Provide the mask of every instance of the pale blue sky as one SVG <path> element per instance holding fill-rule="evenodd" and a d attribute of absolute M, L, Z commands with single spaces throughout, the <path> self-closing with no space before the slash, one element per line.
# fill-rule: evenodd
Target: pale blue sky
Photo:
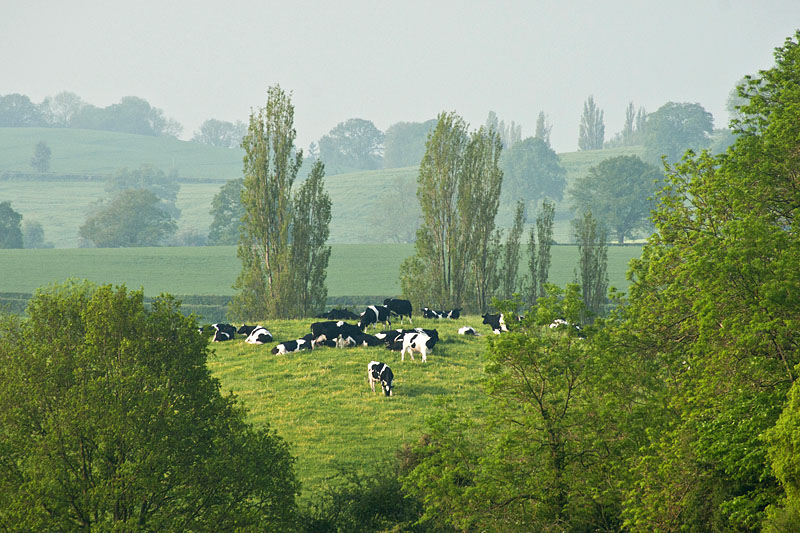
<path fill-rule="evenodd" d="M 205 119 L 246 120 L 252 107 L 264 106 L 268 86 L 278 83 L 293 94 L 298 144 L 305 149 L 338 123 L 355 117 L 371 120 L 382 130 L 398 121 L 424 121 L 443 111 L 455 111 L 477 128 L 492 109 L 503 120 L 521 123 L 523 136 L 532 135 L 539 110 L 544 111 L 553 125 L 552 144 L 558 152 L 577 150 L 578 127 L 584 101 L 591 94 L 604 113 L 607 139 L 620 130 L 629 101 L 652 112 L 668 101 L 699 103 L 714 115 L 717 128 L 727 123 L 725 104 L 730 90 L 743 75 L 772 66 L 772 51 L 800 27 L 800 0 L 588 1 L 464 2 L 403 1 L 279 2 L 138 0 L 134 2 L 7 0 L 0 5 L 0 94 L 23 93 L 36 102 L 65 90 L 76 93 L 89 103 L 103 107 L 129 95 L 142 97 L 184 125 L 184 138 L 189 138 Z"/>

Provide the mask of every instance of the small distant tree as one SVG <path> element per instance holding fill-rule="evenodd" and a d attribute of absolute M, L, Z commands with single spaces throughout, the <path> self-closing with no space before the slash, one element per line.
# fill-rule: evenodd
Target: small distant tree
<path fill-rule="evenodd" d="M 213 218 L 209 228 L 208 241 L 209 246 L 234 245 L 238 243 L 244 210 L 241 199 L 244 189 L 243 178 L 226 181 L 212 200 L 212 208 L 209 213 Z"/>
<path fill-rule="evenodd" d="M 574 235 L 578 248 L 579 256 L 579 268 L 576 274 L 577 282 L 581 287 L 583 302 L 583 323 L 591 322 L 601 314 L 608 290 L 607 259 L 608 244 L 605 231 L 596 219 L 592 217 L 591 211 L 586 211 L 583 216 L 573 221 Z"/>
<path fill-rule="evenodd" d="M 332 174 L 336 174 L 358 170 L 369 170 L 382 168 L 384 135 L 371 121 L 357 118 L 353 118 L 339 124 L 319 140 L 320 157 Z"/>
<path fill-rule="evenodd" d="M 504 203 L 521 199 L 527 204 L 534 204 L 543 198 L 548 197 L 560 200 L 566 187 L 566 169 L 561 165 L 558 155 L 543 139 L 530 137 L 520 142 L 502 154 L 500 165 L 504 175 L 503 199 Z"/>
<path fill-rule="evenodd" d="M 682 103 L 668 102 L 653 113 L 648 115 L 644 135 L 644 159 L 653 164 L 660 164 L 662 156 L 666 156 L 667 163 L 673 164 L 679 161 L 687 150 L 698 151 L 708 146 L 713 129 L 713 116 L 698 103 Z"/>
<path fill-rule="evenodd" d="M 168 174 L 160 169 L 148 164 L 144 164 L 136 169 L 121 168 L 117 170 L 106 180 L 105 187 L 106 192 L 113 194 L 126 190 L 148 190 L 157 196 L 161 202 L 161 208 L 167 212 L 176 219 L 180 217 L 180 210 L 176 207 L 177 196 L 180 189 L 177 172 L 173 170 Z"/>
<path fill-rule="evenodd" d="M 552 128 L 552 124 L 551 124 L 546 121 L 546 117 L 543 111 L 540 111 L 537 117 L 536 128 L 534 138 L 540 139 L 545 142 L 548 147 L 550 146 L 550 137 Z"/>
<path fill-rule="evenodd" d="M 53 97 L 48 97 L 42 102 L 41 106 L 46 122 L 53 127 L 70 127 L 73 117 L 86 105 L 78 95 L 74 93 L 66 91 L 62 91 Z"/>
<path fill-rule="evenodd" d="M 244 123 L 239 120 L 235 123 L 213 119 L 208 119 L 201 124 L 199 131 L 196 132 L 190 141 L 211 146 L 227 148 L 239 148 L 247 129 Z"/>
<path fill-rule="evenodd" d="M 79 230 L 79 235 L 99 248 L 110 247 L 127 247 L 158 246 L 177 231 L 177 225 L 172 216 L 161 207 L 159 198 L 151 191 L 138 189 L 130 189 L 121 192 L 108 203 L 100 202 L 96 205 L 97 211 L 88 217 Z"/>
<path fill-rule="evenodd" d="M 536 219 L 535 228 L 531 227 L 529 236 L 528 247 L 529 258 L 528 263 L 528 272 L 526 278 L 528 282 L 526 293 L 530 304 L 534 305 L 539 297 L 544 297 L 548 280 L 551 261 L 551 250 L 553 239 L 553 228 L 555 212 L 555 205 L 551 202 L 544 200 Z"/>
<path fill-rule="evenodd" d="M 39 221 L 25 219 L 22 224 L 23 242 L 24 248 L 29 249 L 52 248 L 55 246 L 50 242 L 45 242 L 44 233 L 44 229 Z"/>
<path fill-rule="evenodd" d="M 593 96 L 589 96 L 584 105 L 584 110 L 581 119 L 579 130 L 579 137 L 578 144 L 580 150 L 594 150 L 603 148 L 604 132 L 603 111 L 597 107 L 594 101 Z"/>
<path fill-rule="evenodd" d="M 0 202 L 0 248 L 4 249 L 19 248 L 23 248 L 23 239 L 21 225 L 22 215 L 13 209 L 9 201 Z"/>
<path fill-rule="evenodd" d="M 384 138 L 384 168 L 394 168 L 412 166 L 418 166 L 425 153 L 425 146 L 428 135 L 436 125 L 437 119 L 432 119 L 425 122 L 400 122 L 392 125 L 386 130 Z"/>
<path fill-rule="evenodd" d="M 490 110 L 485 125 L 486 130 L 493 130 L 499 134 L 501 142 L 504 149 L 509 149 L 522 140 L 521 133 L 521 125 L 515 124 L 515 122 L 511 121 L 510 125 L 506 125 L 504 120 L 499 120 L 495 112 Z"/>
<path fill-rule="evenodd" d="M 35 147 L 33 156 L 31 160 L 31 167 L 38 172 L 43 173 L 48 172 L 50 168 L 51 158 L 51 148 L 43 141 L 39 141 Z"/>

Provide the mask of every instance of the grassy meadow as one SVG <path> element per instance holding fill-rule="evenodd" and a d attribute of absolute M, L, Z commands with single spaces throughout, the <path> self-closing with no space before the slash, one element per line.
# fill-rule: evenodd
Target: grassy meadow
<path fill-rule="evenodd" d="M 234 292 L 232 286 L 241 268 L 234 246 L 219 247 L 165 247 L 98 249 L 0 249 L 0 292 L 32 293 L 39 287 L 70 278 L 86 279 L 98 283 L 124 284 L 131 289 L 143 288 L 146 296 L 155 296 L 161 293 L 231 296 Z M 412 244 L 334 244 L 327 274 L 329 296 L 400 295 L 399 273 L 402 261 L 415 252 Z M 611 284 L 624 292 L 628 286 L 625 275 L 630 259 L 641 256 L 641 245 L 608 247 L 608 273 Z M 578 258 L 577 247 L 573 245 L 553 246 L 550 281 L 562 287 L 573 280 Z M 527 269 L 527 249 L 522 246 L 520 269 Z"/>
<path fill-rule="evenodd" d="M 374 472 L 383 462 L 392 460 L 395 452 L 404 442 L 417 442 L 425 419 L 442 400 L 450 400 L 461 409 L 477 408 L 481 395 L 486 337 L 467 337 L 456 334 L 459 326 L 471 325 L 480 332 L 490 333 L 479 317 L 469 316 L 456 320 L 428 321 L 417 314 L 414 319 L 414 327 L 437 328 L 441 338 L 423 365 L 417 353 L 415 362 L 408 357 L 401 364 L 399 352 L 392 352 L 383 347 L 325 348 L 278 356 L 270 354 L 271 347 L 280 342 L 297 338 L 309 332 L 312 320 L 267 322 L 263 324 L 274 335 L 275 343 L 261 346 L 248 345 L 241 339 L 213 345 L 208 364 L 211 371 L 220 381 L 223 392 L 233 391 L 248 409 L 250 421 L 259 426 L 269 425 L 290 444 L 292 453 L 297 459 L 295 470 L 303 485 L 303 499 L 309 498 L 341 469 L 366 473 Z M 385 361 L 392 369 L 395 377 L 393 397 L 386 398 L 378 386 L 373 394 L 367 382 L 366 367 L 371 360 Z"/>

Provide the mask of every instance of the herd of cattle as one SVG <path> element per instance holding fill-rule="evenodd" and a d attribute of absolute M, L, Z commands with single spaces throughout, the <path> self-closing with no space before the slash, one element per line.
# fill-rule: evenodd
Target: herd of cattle
<path fill-rule="evenodd" d="M 372 334 L 365 333 L 369 327 L 377 328 L 378 323 L 390 328 L 392 316 L 399 317 L 402 324 L 407 316 L 411 324 L 412 305 L 408 300 L 389 298 L 381 305 L 370 305 L 359 316 L 346 309 L 334 309 L 317 317 L 328 320 L 311 323 L 309 334 L 297 339 L 280 342 L 271 349 L 271 353 L 278 355 L 310 350 L 321 346 L 342 348 L 352 346 L 385 346 L 389 349 L 400 352 L 402 362 L 407 352 L 413 361 L 415 352 L 420 353 L 422 363 L 427 362 L 427 355 L 439 340 L 438 330 L 434 329 L 415 328 L 411 329 L 388 329 Z M 234 339 L 237 334 L 245 336 L 245 342 L 251 344 L 271 344 L 274 340 L 271 332 L 261 325 L 235 327 L 229 324 L 219 323 L 213 325 L 213 341 L 220 342 Z M 392 396 L 393 371 L 386 364 L 378 361 L 371 361 L 367 367 L 368 380 L 373 392 L 376 381 L 380 383 L 386 396 Z M 482 324 L 487 324 L 495 334 L 509 331 L 501 314 L 484 314 Z M 461 308 L 443 311 L 432 310 L 426 307 L 423 311 L 423 317 L 437 319 L 459 319 Z M 458 334 L 479 336 L 475 329 L 469 326 L 459 328 Z M 358 319 L 358 324 L 352 324 L 345 321 Z"/>

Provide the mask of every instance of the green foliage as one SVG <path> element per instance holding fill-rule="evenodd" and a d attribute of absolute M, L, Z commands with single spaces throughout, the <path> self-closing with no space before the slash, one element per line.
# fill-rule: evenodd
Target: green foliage
<path fill-rule="evenodd" d="M 388 127 L 384 135 L 383 168 L 396 168 L 412 166 L 418 166 L 424 155 L 426 139 L 437 123 L 436 118 L 421 123 L 413 122 L 398 122 Z"/>
<path fill-rule="evenodd" d="M 497 286 L 497 274 L 496 269 L 499 235 L 495 230 L 494 223 L 499 204 L 499 198 L 502 176 L 498 163 L 502 147 L 497 133 L 481 129 L 470 134 L 462 118 L 453 113 L 441 113 L 435 130 L 427 142 L 425 155 L 420 166 L 417 192 L 423 216 L 423 225 L 417 233 L 416 255 L 401 266 L 401 283 L 404 295 L 419 303 L 417 295 L 427 295 L 427 304 L 444 309 L 459 307 L 478 310 L 485 309 Z"/>
<path fill-rule="evenodd" d="M 550 144 L 550 136 L 552 129 L 552 124 L 550 124 L 546 121 L 546 117 L 543 111 L 540 111 L 538 115 L 536 124 L 534 138 L 542 140 L 549 148 Z"/>
<path fill-rule="evenodd" d="M 246 126 L 238 120 L 235 124 L 230 122 L 213 119 L 208 119 L 202 123 L 201 128 L 192 136 L 192 142 L 223 148 L 235 149 L 240 147 L 244 136 L 246 132 Z"/>
<path fill-rule="evenodd" d="M 159 198 L 153 193 L 147 190 L 130 189 L 120 192 L 109 203 L 98 202 L 95 213 L 89 216 L 79 230 L 80 236 L 98 248 L 113 247 L 126 247 L 157 246 L 177 230 L 177 225 L 170 214 L 162 209 Z"/>
<path fill-rule="evenodd" d="M 0 202 L 0 248 L 4 249 L 19 248 L 23 248 L 23 238 L 21 226 L 22 215 L 13 209 L 9 201 Z"/>
<path fill-rule="evenodd" d="M 698 103 L 683 103 L 667 102 L 655 112 L 648 115 L 644 131 L 644 160 L 657 165 L 661 160 L 662 156 L 666 156 L 666 161 L 671 164 L 677 163 L 687 150 L 700 151 L 708 146 L 710 136 L 713 131 L 713 116 Z"/>
<path fill-rule="evenodd" d="M 595 150 L 603 148 L 604 134 L 605 128 L 603 120 L 603 112 L 595 103 L 592 95 L 590 95 L 585 103 L 579 128 L 579 132 L 578 145 L 580 150 Z"/>
<path fill-rule="evenodd" d="M 657 168 L 644 162 L 636 156 L 619 156 L 606 159 L 589 169 L 587 176 L 576 181 L 569 191 L 575 211 L 580 214 L 589 211 L 606 227 L 613 231 L 620 245 L 627 238 L 635 238 L 637 230 L 646 230 L 649 225 L 649 218 L 653 203 L 653 197 L 660 186 L 663 177 Z"/>
<path fill-rule="evenodd" d="M 357 118 L 353 118 L 339 124 L 319 140 L 320 159 L 324 162 L 330 174 L 340 174 L 357 170 L 367 170 L 382 168 L 382 158 L 384 134 L 374 126 L 371 121 Z"/>
<path fill-rule="evenodd" d="M 551 267 L 553 235 L 553 225 L 555 213 L 555 207 L 553 203 L 544 200 L 536 220 L 535 228 L 531 226 L 528 244 L 528 269 L 525 292 L 528 305 L 534 305 L 537 299 L 545 295 L 545 289 L 548 282 Z"/>
<path fill-rule="evenodd" d="M 500 165 L 504 175 L 503 186 L 503 196 L 506 202 L 513 200 L 522 200 L 529 204 L 536 204 L 540 200 L 547 197 L 560 201 L 566 186 L 566 172 L 561 164 L 557 155 L 542 138 L 529 137 L 523 141 L 519 142 L 502 154 Z"/>
<path fill-rule="evenodd" d="M 5 459 L 0 464 L 0 524 L 8 530 L 137 529 L 171 531 L 222 529 L 285 529 L 293 526 L 296 509 L 294 499 L 298 490 L 287 445 L 268 428 L 255 429 L 244 420 L 245 413 L 233 396 L 221 396 L 219 384 L 206 367 L 207 339 L 196 332 L 196 324 L 179 313 L 176 304 L 168 295 L 154 302 L 150 311 L 144 307 L 142 294 L 108 286 L 96 287 L 83 283 L 52 287 L 39 292 L 29 305 L 27 321 L 4 320 L 0 353 L 4 370 L 0 379 L 0 448 Z"/>
<path fill-rule="evenodd" d="M 39 141 L 34 148 L 34 153 L 31 162 L 31 167 L 38 172 L 43 173 L 48 172 L 50 168 L 51 158 L 52 152 L 49 146 L 43 141 Z"/>
<path fill-rule="evenodd" d="M 53 243 L 49 242 L 45 242 L 44 235 L 44 230 L 40 222 L 33 220 L 25 220 L 22 225 L 23 241 L 24 248 L 28 249 L 45 248 L 53 248 Z"/>
<path fill-rule="evenodd" d="M 237 179 L 226 182 L 212 200 L 210 213 L 213 217 L 208 234 L 208 244 L 213 246 L 237 244 L 239 239 L 241 223 L 244 212 L 241 199 L 243 191 L 243 179 Z"/>
<path fill-rule="evenodd" d="M 180 211 L 175 205 L 180 187 L 176 170 L 166 174 L 161 170 L 145 163 L 133 171 L 126 168 L 119 169 L 106 180 L 105 191 L 111 194 L 116 194 L 123 191 L 133 189 L 150 191 L 162 201 L 161 208 L 177 220 L 180 216 Z"/>
<path fill-rule="evenodd" d="M 593 323 L 594 318 L 601 315 L 607 298 L 608 284 L 607 266 L 608 262 L 608 245 L 605 231 L 588 210 L 582 217 L 574 221 L 575 229 L 575 240 L 578 246 L 580 259 L 576 274 L 577 280 L 581 287 L 585 312 L 581 318 L 581 323 Z"/>
<path fill-rule="evenodd" d="M 43 119 L 37 106 L 25 95 L 14 93 L 15 94 L 0 95 L 0 126 L 5 127 L 37 127 L 43 125 Z"/>
<path fill-rule="evenodd" d="M 521 200 L 518 202 L 513 225 L 509 232 L 505 242 L 502 246 L 502 263 L 499 268 L 499 297 L 503 299 L 511 299 L 513 294 L 520 291 L 520 286 L 525 282 L 520 280 L 518 274 L 520 263 L 520 242 L 525 222 L 525 207 Z"/>

